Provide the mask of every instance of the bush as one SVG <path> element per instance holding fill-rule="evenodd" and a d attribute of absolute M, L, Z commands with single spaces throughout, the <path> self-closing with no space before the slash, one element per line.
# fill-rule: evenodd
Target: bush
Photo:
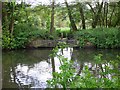
<path fill-rule="evenodd" d="M 9 33 L 3 33 L 2 42 L 2 48 L 5 49 L 13 49 L 20 48 L 24 48 L 26 43 L 28 42 L 28 38 L 24 36 L 24 35 L 20 37 L 21 36 L 16 37 L 12 36 L 11 37 Z"/>
<path fill-rule="evenodd" d="M 2 43 L 3 49 L 14 49 L 21 48 L 25 48 L 26 45 L 30 42 L 32 41 L 30 40 L 33 40 L 37 38 L 44 39 L 42 40 L 51 39 L 49 40 L 57 39 L 57 33 L 55 32 L 52 34 L 51 35 L 49 31 L 45 29 L 41 29 L 35 26 L 31 26 L 30 24 L 20 24 L 15 26 L 13 35 L 12 38 L 7 30 L 4 30 L 3 33 L 3 38 L 2 36 L 3 45 Z"/>
<path fill-rule="evenodd" d="M 120 47 L 120 30 L 116 28 L 95 28 L 97 29 L 82 30 L 79 31 L 75 33 L 75 38 L 80 41 L 80 47 L 82 47 L 88 42 L 90 42 L 98 48 L 116 48 Z"/>

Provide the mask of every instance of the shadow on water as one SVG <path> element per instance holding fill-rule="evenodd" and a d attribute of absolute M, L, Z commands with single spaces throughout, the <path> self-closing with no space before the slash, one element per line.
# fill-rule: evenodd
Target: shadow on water
<path fill-rule="evenodd" d="M 34 50 L 25 50 L 11 51 L 7 51 L 2 53 L 2 64 L 3 73 L 2 71 L 3 79 L 3 88 L 46 88 L 47 86 L 47 85 L 46 81 L 52 78 L 52 72 L 56 72 L 54 71 L 60 72 L 59 68 L 60 64 L 60 63 L 57 57 L 55 57 L 51 59 L 49 57 L 50 52 L 51 54 L 51 49 L 36 49 Z M 67 48 L 62 51 L 63 55 L 69 59 L 75 60 L 74 61 L 74 62 L 78 71 L 78 75 L 81 71 L 80 67 L 81 68 L 83 68 L 83 64 L 95 62 L 94 61 L 93 59 L 95 55 L 99 54 L 103 54 L 103 58 L 106 60 L 114 60 L 118 54 L 119 56 L 120 54 L 119 50 L 109 50 L 97 49 L 99 50 L 93 49 L 79 49 Z M 57 52 L 60 53 L 62 52 Z"/>

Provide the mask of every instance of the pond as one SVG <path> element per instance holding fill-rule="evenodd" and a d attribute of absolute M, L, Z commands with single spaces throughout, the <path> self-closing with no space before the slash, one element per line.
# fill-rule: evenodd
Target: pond
<path fill-rule="evenodd" d="M 52 72 L 55 71 L 60 72 L 59 68 L 60 66 L 60 62 L 58 58 L 56 57 L 54 58 L 54 62 L 50 59 L 49 55 L 51 54 L 52 49 L 33 49 L 31 50 L 23 50 L 7 51 L 3 51 L 2 56 L 2 75 L 3 81 L 2 79 L 3 88 L 47 88 L 47 82 L 45 81 L 52 79 Z M 109 49 L 111 50 L 105 49 L 79 49 L 67 48 L 62 51 L 63 55 L 69 59 L 71 59 L 74 61 L 75 69 L 79 71 L 81 65 L 86 65 L 91 66 L 94 61 L 93 59 L 95 55 L 99 54 L 103 54 L 103 58 L 109 62 L 109 60 L 115 60 L 117 55 L 120 55 L 120 54 L 119 50 L 115 49 Z M 60 51 L 57 53 L 61 53 Z"/>

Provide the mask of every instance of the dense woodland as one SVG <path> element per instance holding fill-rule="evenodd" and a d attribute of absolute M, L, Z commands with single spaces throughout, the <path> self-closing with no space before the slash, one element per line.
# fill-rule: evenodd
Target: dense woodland
<path fill-rule="evenodd" d="M 107 2 L 103 0 L 100 2 L 95 2 L 94 0 L 91 2 L 80 2 L 76 0 L 75 1 L 70 3 L 69 4 L 67 0 L 64 0 L 64 3 L 58 3 L 54 0 L 51 1 L 51 5 L 46 5 L 42 4 L 42 3 L 35 6 L 34 7 L 29 4 L 28 4 L 22 0 L 21 3 L 13 2 L 2 2 L 2 22 L 3 38 L 2 36 L 3 44 L 2 42 L 3 49 L 11 49 L 24 48 L 26 47 L 28 43 L 37 38 L 40 38 L 46 40 L 50 39 L 51 40 L 57 40 L 61 38 L 74 39 L 76 39 L 80 41 L 80 47 L 85 46 L 86 42 L 90 42 L 99 48 L 113 48 L 120 47 L 120 2 Z"/>

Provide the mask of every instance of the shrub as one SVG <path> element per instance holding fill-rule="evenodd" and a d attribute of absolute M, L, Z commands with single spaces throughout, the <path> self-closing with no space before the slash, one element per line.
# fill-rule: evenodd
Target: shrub
<path fill-rule="evenodd" d="M 32 41 L 30 40 L 33 40 L 37 38 L 44 39 L 44 40 L 49 39 L 51 40 L 59 38 L 57 37 L 57 33 L 55 32 L 52 34 L 51 35 L 49 31 L 45 29 L 41 29 L 38 27 L 32 25 L 32 26 L 29 24 L 18 24 L 20 25 L 16 25 L 14 29 L 14 32 L 12 38 L 9 33 L 9 32 L 6 31 L 8 30 L 3 31 L 3 36 L 2 38 L 3 42 L 2 47 L 3 45 L 3 49 L 12 49 L 21 48 L 25 48 L 26 45 L 30 42 Z"/>
<path fill-rule="evenodd" d="M 80 41 L 80 47 L 82 47 L 88 42 L 90 42 L 98 48 L 116 48 L 120 47 L 120 38 L 119 33 L 120 35 L 120 30 L 119 30 L 116 28 L 97 28 L 95 29 L 81 30 L 75 33 L 75 35 L 74 35 L 76 39 Z"/>

